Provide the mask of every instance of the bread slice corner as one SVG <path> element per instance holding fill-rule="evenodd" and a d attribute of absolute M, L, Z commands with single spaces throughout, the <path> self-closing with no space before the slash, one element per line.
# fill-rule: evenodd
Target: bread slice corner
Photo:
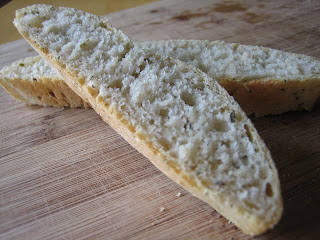
<path fill-rule="evenodd" d="M 75 108 L 80 107 L 89 108 L 90 106 L 87 102 L 83 101 L 77 94 L 73 92 L 61 78 L 57 74 L 51 66 L 47 64 L 43 58 L 39 56 L 25 58 L 13 63 L 10 65 L 3 68 L 0 72 L 0 83 L 8 93 L 18 100 L 30 105 L 51 106 L 61 108 L 68 107 Z"/>

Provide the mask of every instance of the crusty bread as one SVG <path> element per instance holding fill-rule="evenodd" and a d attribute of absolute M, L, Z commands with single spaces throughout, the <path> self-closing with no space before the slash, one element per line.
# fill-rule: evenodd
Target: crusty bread
<path fill-rule="evenodd" d="M 278 175 L 269 151 L 246 115 L 230 95 L 215 81 L 196 68 L 169 57 L 165 57 L 143 49 L 120 31 L 114 28 L 104 19 L 78 10 L 67 8 L 56 8 L 45 5 L 34 5 L 17 11 L 14 23 L 18 30 L 37 51 L 52 65 L 56 68 L 66 82 L 77 94 L 90 103 L 103 119 L 165 174 L 195 195 L 212 206 L 246 233 L 253 235 L 261 234 L 275 225 L 280 219 L 282 212 L 282 200 Z"/>
<path fill-rule="evenodd" d="M 37 105 L 59 107 L 59 108 L 68 107 L 76 108 L 77 107 L 82 107 L 89 108 L 90 106 L 87 102 L 83 101 L 76 93 L 71 90 L 68 86 L 55 71 L 40 55 L 35 57 L 30 57 L 23 59 L 3 68 L 0 72 L 0 83 L 6 90 L 10 94 L 17 99 L 29 105 Z"/>
<path fill-rule="evenodd" d="M 257 116 L 263 116 L 269 114 L 280 114 L 288 111 L 301 110 L 312 110 L 314 105 L 320 97 L 320 61 L 311 57 L 299 54 L 290 53 L 263 47 L 243 45 L 218 41 L 211 42 L 204 40 L 171 40 L 167 41 L 156 41 L 141 43 L 141 47 L 168 56 L 175 58 L 197 67 L 210 76 L 218 81 L 236 100 L 248 115 L 253 114 Z M 15 95 L 24 93 L 30 98 L 18 99 L 30 104 L 37 104 L 47 106 L 56 106 L 56 101 L 61 107 L 65 102 L 67 106 L 71 105 L 78 107 L 79 100 L 75 103 L 62 100 L 51 97 L 45 91 L 41 91 L 45 86 L 41 87 L 37 96 L 41 95 L 40 91 L 45 94 L 41 100 L 34 99 L 34 92 L 30 96 L 30 87 L 24 87 L 26 83 L 35 85 L 32 81 L 32 72 L 34 69 L 38 73 L 36 68 L 49 69 L 43 73 L 47 80 L 51 77 L 55 80 L 53 86 L 60 86 L 55 91 L 63 93 L 68 97 L 69 90 L 67 86 L 58 81 L 59 77 L 54 71 L 50 70 L 47 63 L 42 61 L 34 66 L 27 64 L 22 68 L 17 64 L 7 67 L 4 74 L 0 75 L 1 81 L 4 86 L 10 84 L 4 81 L 13 81 L 16 88 L 12 88 L 10 94 Z M 39 57 L 32 60 L 29 58 L 23 61 L 30 61 L 39 62 Z M 25 84 L 19 84 L 19 79 L 15 78 L 18 75 Z M 49 81 L 41 81 L 45 84 L 52 85 Z M 24 68 L 32 68 L 26 73 Z M 74 94 L 68 98 L 75 99 Z M 36 85 L 32 90 L 37 91 Z M 14 74 L 10 73 L 12 70 Z"/>
<path fill-rule="evenodd" d="M 280 114 L 289 111 L 301 110 L 305 109 L 311 111 L 320 96 L 320 61 L 314 58 L 305 55 L 286 52 L 264 47 L 242 45 L 235 43 L 226 43 L 222 41 L 216 41 L 212 42 L 204 40 L 172 40 L 168 41 L 156 41 L 143 43 L 143 46 L 159 53 L 165 55 L 181 60 L 200 69 L 212 78 L 217 80 L 240 105 L 248 115 L 254 114 L 257 116 L 262 116 L 270 114 Z"/>

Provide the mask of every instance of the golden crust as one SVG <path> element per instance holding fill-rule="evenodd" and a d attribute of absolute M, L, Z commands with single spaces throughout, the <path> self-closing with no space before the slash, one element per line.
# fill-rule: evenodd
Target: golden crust
<path fill-rule="evenodd" d="M 319 79 L 306 79 L 299 81 L 291 81 L 275 79 L 267 81 L 263 79 L 245 82 L 226 79 L 219 82 L 239 104 L 248 115 L 254 114 L 258 117 L 270 114 L 280 114 L 289 111 L 303 110 L 304 109 L 311 111 L 316 103 L 318 98 L 320 97 L 320 83 Z"/>
<path fill-rule="evenodd" d="M 35 105 L 50 106 L 60 108 L 68 107 L 75 108 L 79 107 L 90 108 L 90 104 L 82 100 L 76 93 L 72 91 L 62 79 L 45 77 L 38 78 L 33 81 L 26 79 L 22 79 L 16 78 L 8 80 L 0 75 L 0 84 L 5 88 L 8 93 L 18 100 L 23 102 L 29 105 Z"/>

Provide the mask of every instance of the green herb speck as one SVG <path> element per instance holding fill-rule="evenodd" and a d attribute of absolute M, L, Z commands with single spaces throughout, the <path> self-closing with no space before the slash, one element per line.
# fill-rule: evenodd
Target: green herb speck
<path fill-rule="evenodd" d="M 231 122 L 235 122 L 235 111 L 233 110 L 230 114 L 230 120 Z"/>

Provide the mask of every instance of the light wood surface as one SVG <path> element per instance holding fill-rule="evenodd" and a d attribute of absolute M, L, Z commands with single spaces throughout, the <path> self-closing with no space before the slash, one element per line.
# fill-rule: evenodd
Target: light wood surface
<path fill-rule="evenodd" d="M 28 107 L 7 95 L 3 88 L 0 88 L 0 192 L 1 196 L 0 231 L 0 239 L 250 239 L 213 209 L 184 190 L 165 176 L 110 128 L 93 110 Z M 165 0 L 110 14 L 108 18 L 113 25 L 122 29 L 136 41 L 159 39 L 186 38 L 215 40 L 220 39 L 230 42 L 265 46 L 298 53 L 303 53 L 320 58 L 319 30 L 320 22 L 320 5 L 318 1 L 248 1 L 244 3 L 215 1 L 174 1 Z M 284 216 L 274 230 L 254 239 L 317 239 L 320 235 L 320 193 L 320 108 L 318 107 L 312 112 L 297 112 L 251 120 L 270 149 L 279 172 L 284 202 Z M 26 56 L 36 55 L 24 40 L 17 40 L 0 46 L 0 67 Z"/>

